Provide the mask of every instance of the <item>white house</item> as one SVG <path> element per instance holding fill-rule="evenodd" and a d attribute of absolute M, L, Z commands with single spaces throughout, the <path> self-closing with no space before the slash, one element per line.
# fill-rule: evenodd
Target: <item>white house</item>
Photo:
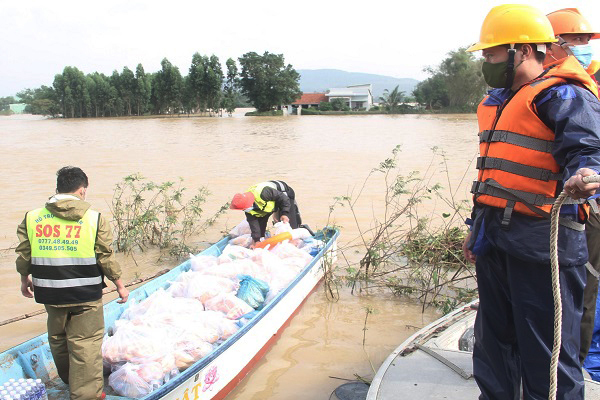
<path fill-rule="evenodd" d="M 373 104 L 372 85 L 370 84 L 365 84 L 361 85 L 354 85 L 343 88 L 331 88 L 326 95 L 330 102 L 336 98 L 341 98 L 345 100 L 350 109 L 357 109 L 364 108 L 368 111 Z"/>

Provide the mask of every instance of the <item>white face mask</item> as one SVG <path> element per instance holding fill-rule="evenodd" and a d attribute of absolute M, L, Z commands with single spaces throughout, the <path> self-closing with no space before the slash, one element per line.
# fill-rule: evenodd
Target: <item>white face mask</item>
<path fill-rule="evenodd" d="M 591 63 L 593 55 L 593 49 L 590 43 L 585 45 L 569 46 L 573 54 L 581 64 L 584 68 L 588 68 Z"/>

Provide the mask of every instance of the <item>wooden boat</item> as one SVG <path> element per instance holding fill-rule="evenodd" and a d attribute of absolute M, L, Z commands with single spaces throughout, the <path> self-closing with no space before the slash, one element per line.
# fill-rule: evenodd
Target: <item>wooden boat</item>
<path fill-rule="evenodd" d="M 209 354 L 156 390 L 147 395 L 143 399 L 220 399 L 226 396 L 244 377 L 276 341 L 291 319 L 299 310 L 301 306 L 323 277 L 324 264 L 334 262 L 336 257 L 338 230 L 326 228 L 318 233 L 316 238 L 322 240 L 325 244 L 296 278 L 246 324 Z M 47 386 L 49 399 L 69 399 L 68 388 L 58 377 L 49 347 L 47 334 L 43 334 L 0 354 L 0 384 L 10 379 L 29 378 L 41 379 Z M 141 301 L 160 288 L 166 287 L 181 273 L 189 270 L 191 265 L 189 260 L 164 274 L 130 292 L 130 300 Z M 132 301 L 119 305 L 116 300 L 104 305 L 105 330 L 109 330 Z M 229 238 L 224 238 L 200 254 L 219 256 L 227 243 Z M 108 393 L 107 399 L 121 399 L 125 398 Z"/>
<path fill-rule="evenodd" d="M 444 399 L 448 400 L 477 399 L 480 393 L 473 376 L 472 361 L 472 329 L 475 321 L 477 300 L 458 309 L 423 328 L 404 342 L 389 355 L 377 372 L 368 390 L 366 400 L 417 399 Z M 586 399 L 600 399 L 600 383 L 585 379 Z"/>

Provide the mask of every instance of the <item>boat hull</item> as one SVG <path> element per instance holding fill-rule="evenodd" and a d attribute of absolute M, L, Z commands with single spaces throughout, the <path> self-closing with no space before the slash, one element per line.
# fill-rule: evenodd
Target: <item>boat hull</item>
<path fill-rule="evenodd" d="M 366 400 L 389 400 L 398 398 L 397 394 L 402 393 L 405 398 L 458 400 L 479 398 L 480 392 L 473 376 L 471 352 L 459 350 L 459 341 L 465 330 L 472 328 L 475 320 L 476 312 L 473 306 L 479 301 L 475 301 L 433 322 L 413 335 L 394 350 L 387 358 L 377 372 L 369 388 Z M 585 379 L 586 398 L 600 399 L 600 383 Z"/>
<path fill-rule="evenodd" d="M 323 277 L 324 269 L 336 261 L 338 230 L 326 230 L 325 246 L 287 287 L 283 290 L 250 321 L 207 356 L 194 364 L 161 387 L 144 397 L 144 399 L 169 399 L 173 400 L 196 399 L 220 399 L 225 397 L 248 373 L 276 341 L 291 319 L 299 310 L 309 295 L 317 286 Z M 4 382 L 11 378 L 38 378 L 46 382 L 58 382 L 57 373 L 48 344 L 47 334 L 43 334 L 20 345 L 14 347 L 0 354 L 0 381 Z M 166 287 L 181 273 L 190 269 L 190 262 L 187 261 L 167 273 L 145 284 L 131 292 L 130 299 L 141 301 L 160 288 Z M 113 325 L 130 303 L 122 305 L 112 301 L 104 306 L 106 330 L 110 330 Z M 48 396 L 52 399 L 69 398 L 65 385 L 58 384 L 50 388 Z M 218 256 L 227 243 L 226 237 L 200 254 Z M 108 395 L 106 399 L 123 399 L 124 397 Z"/>

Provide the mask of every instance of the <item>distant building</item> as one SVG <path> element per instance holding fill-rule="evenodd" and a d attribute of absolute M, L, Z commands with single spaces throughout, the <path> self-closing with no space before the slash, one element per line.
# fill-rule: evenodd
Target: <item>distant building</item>
<path fill-rule="evenodd" d="M 20 103 L 16 103 L 14 104 L 9 104 L 9 107 L 12 112 L 16 114 L 23 114 L 27 105 L 25 104 Z"/>
<path fill-rule="evenodd" d="M 336 98 L 344 99 L 350 109 L 358 109 L 363 108 L 368 110 L 373 106 L 372 84 L 364 84 L 362 85 L 353 85 L 342 88 L 331 88 L 326 95 L 330 101 Z"/>
<path fill-rule="evenodd" d="M 301 107 L 300 108 L 318 107 L 321 102 L 328 102 L 327 94 L 323 93 L 305 93 L 296 101 L 291 104 L 295 108 Z"/>

